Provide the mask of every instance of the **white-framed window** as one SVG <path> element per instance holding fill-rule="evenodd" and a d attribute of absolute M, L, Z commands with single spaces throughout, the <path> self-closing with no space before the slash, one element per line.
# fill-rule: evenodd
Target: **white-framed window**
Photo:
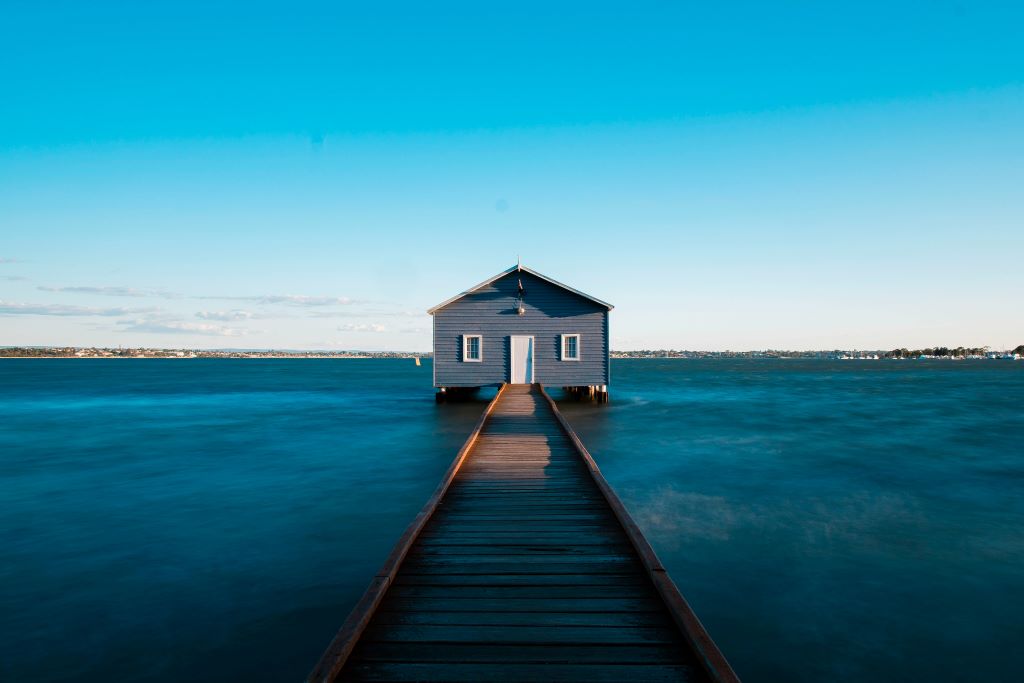
<path fill-rule="evenodd" d="M 580 361 L 580 334 L 563 334 L 561 337 L 561 359 L 564 361 Z"/>
<path fill-rule="evenodd" d="M 482 362 L 482 335 L 463 335 L 463 361 L 470 362 Z"/>

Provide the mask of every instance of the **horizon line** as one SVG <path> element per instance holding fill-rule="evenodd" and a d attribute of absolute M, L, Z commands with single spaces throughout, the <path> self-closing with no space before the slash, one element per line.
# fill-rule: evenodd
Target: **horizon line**
<path fill-rule="evenodd" d="M 379 353 L 433 355 L 432 350 L 413 350 L 342 348 L 329 349 L 325 348 L 246 347 L 158 346 L 112 345 L 54 345 L 50 344 L 34 345 L 8 345 L 0 344 L 0 349 L 6 350 L 15 349 L 76 349 L 178 351 L 185 350 L 211 352 L 242 352 L 265 353 L 276 352 L 299 353 Z M 783 348 L 766 347 L 762 348 L 740 349 L 727 348 L 723 349 L 651 348 L 611 349 L 608 354 L 652 352 L 690 353 L 814 353 L 895 351 L 902 350 L 985 350 L 992 352 L 1013 350 L 1023 345 L 1011 346 L 1001 349 L 989 346 L 944 345 L 884 347 Z"/>

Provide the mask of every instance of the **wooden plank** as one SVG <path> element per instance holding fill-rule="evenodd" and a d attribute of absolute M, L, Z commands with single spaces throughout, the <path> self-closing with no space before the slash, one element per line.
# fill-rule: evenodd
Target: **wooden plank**
<path fill-rule="evenodd" d="M 490 663 L 415 663 L 410 662 L 382 663 L 356 663 L 351 670 L 349 681 L 424 681 L 471 682 L 482 681 L 599 682 L 608 681 L 619 683 L 623 681 L 689 681 L 693 673 L 692 667 L 684 664 L 575 664 L 570 665 L 548 664 L 527 664 L 516 662 L 507 662 L 495 667 Z"/>
<path fill-rule="evenodd" d="M 526 501 L 488 501 L 452 501 L 441 508 L 447 513 L 463 514 L 481 511 L 491 513 L 503 512 L 516 513 L 534 512 L 540 514 L 563 512 L 594 514 L 607 514 L 606 508 L 589 501 L 540 500 Z"/>
<path fill-rule="evenodd" d="M 532 448 L 527 444 L 523 444 L 514 448 L 503 449 L 499 451 L 479 453 L 479 459 L 475 458 L 471 465 L 476 468 L 499 467 L 542 468 L 560 468 L 568 472 L 573 472 L 583 467 L 581 463 L 560 457 L 554 457 L 550 454 L 536 457 L 524 457 L 523 451 Z"/>
<path fill-rule="evenodd" d="M 411 571 L 400 573 L 393 585 L 471 586 L 604 586 L 608 587 L 625 586 L 650 586 L 648 578 L 634 572 L 626 574 L 581 574 L 574 572 L 555 574 L 468 574 L 446 573 L 417 573 Z"/>
<path fill-rule="evenodd" d="M 568 538 L 577 538 L 581 540 L 594 539 L 621 542 L 625 541 L 621 533 L 616 534 L 614 529 L 604 525 L 599 525 L 585 528 L 580 526 L 560 523 L 549 527 L 518 528 L 514 525 L 503 524 L 493 530 L 494 536 L 485 536 L 488 532 L 479 528 L 468 527 L 451 527 L 426 530 L 421 538 L 428 540 L 434 539 L 487 537 L 496 539 L 522 537 L 528 539 L 542 536 L 547 537 L 564 536 Z"/>
<path fill-rule="evenodd" d="M 443 509 L 505 507 L 536 509 L 553 506 L 560 507 L 589 507 L 595 510 L 607 510 L 600 500 L 595 498 L 573 497 L 556 494 L 540 494 L 524 493 L 519 496 L 498 495 L 494 494 L 487 495 L 457 496 L 445 502 Z"/>
<path fill-rule="evenodd" d="M 584 512 L 568 510 L 564 511 L 552 511 L 546 514 L 541 511 L 531 512 L 510 512 L 504 515 L 499 511 L 486 510 L 472 511 L 461 511 L 446 510 L 437 512 L 440 523 L 462 524 L 472 522 L 495 522 L 507 524 L 532 522 L 539 524 L 544 524 L 549 521 L 559 522 L 588 523 L 604 525 L 615 521 L 606 511 L 597 512 Z"/>
<path fill-rule="evenodd" d="M 568 474 L 576 474 L 582 467 L 581 463 L 564 460 L 553 459 L 549 457 L 530 459 L 522 458 L 520 449 L 511 450 L 490 457 L 482 454 L 479 459 L 474 458 L 473 462 L 469 463 L 466 472 L 482 469 L 491 469 L 510 470 L 514 469 L 552 471 L 559 471 Z"/>
<path fill-rule="evenodd" d="M 679 634 L 670 629 L 641 627 L 627 628 L 607 627 L 559 626 L 524 626 L 508 625 L 486 626 L 452 626 L 442 625 L 422 626 L 388 625 L 378 624 L 374 619 L 364 632 L 364 637 L 371 641 L 461 643 L 584 644 L 636 644 L 649 643 L 677 644 L 681 642 Z"/>
<path fill-rule="evenodd" d="M 525 510 L 510 510 L 506 512 L 499 509 L 488 509 L 482 508 L 478 510 L 445 510 L 437 512 L 438 524 L 455 527 L 468 522 L 498 522 L 495 526 L 517 524 L 535 524 L 541 526 L 548 521 L 555 523 L 605 526 L 614 529 L 615 518 L 606 511 L 572 510 L 554 510 L 550 512 Z"/>
<path fill-rule="evenodd" d="M 606 510 L 588 503 L 582 504 L 567 504 L 555 502 L 530 505 L 518 505 L 505 503 L 499 504 L 480 504 L 476 505 L 458 504 L 439 510 L 437 514 L 453 518 L 496 516 L 506 519 L 520 519 L 536 517 L 545 518 L 551 518 L 569 516 L 585 516 L 589 518 L 599 517 L 614 523 L 614 517 L 610 516 Z"/>
<path fill-rule="evenodd" d="M 547 558 L 525 558 L 501 561 L 477 561 L 471 558 L 447 559 L 435 559 L 416 558 L 409 561 L 409 573 L 436 573 L 478 575 L 519 575 L 596 574 L 628 574 L 641 570 L 632 558 L 625 560 L 597 560 L 588 557 L 570 558 L 559 558 L 557 562 Z"/>
<path fill-rule="evenodd" d="M 509 467 L 497 468 L 475 468 L 468 468 L 464 474 L 464 478 L 476 481 L 499 482 L 510 484 L 519 483 L 539 485 L 578 485 L 577 472 L 555 471 L 546 471 L 542 468 L 513 468 Z"/>
<path fill-rule="evenodd" d="M 423 598 L 438 598 L 454 600 L 511 599 L 527 600 L 534 599 L 581 599 L 585 598 L 616 599 L 655 598 L 658 596 L 650 586 L 642 584 L 630 586 L 590 586 L 584 585 L 550 586 L 531 585 L 519 586 L 414 586 L 402 585 L 397 582 L 389 588 L 388 595 L 389 599 Z"/>
<path fill-rule="evenodd" d="M 633 557 L 633 548 L 625 544 L 614 545 L 607 543 L 588 545 L 579 545 L 571 542 L 545 543 L 522 541 L 515 544 L 499 544 L 478 542 L 474 544 L 458 544 L 418 543 L 409 556 L 450 556 L 507 556 L 536 555 L 550 557 L 560 554 L 586 556 L 613 555 L 619 557 Z"/>
<path fill-rule="evenodd" d="M 670 629 L 674 626 L 663 606 L 656 603 L 653 610 L 602 612 L 588 611 L 584 612 L 576 611 L 510 611 L 502 612 L 468 611 L 377 610 L 373 623 L 381 625 L 438 626 L 541 626 L 545 627 L 578 626 L 601 628 L 632 628 L 636 627 Z"/>
<path fill-rule="evenodd" d="M 582 499 L 570 499 L 558 496 L 542 496 L 524 495 L 523 499 L 515 500 L 505 497 L 487 497 L 459 498 L 449 502 L 442 508 L 446 511 L 463 512 L 475 510 L 505 510 L 521 512 L 533 510 L 544 511 L 551 509 L 558 510 L 571 510 L 587 512 L 606 512 L 607 510 L 599 501 Z"/>
<path fill-rule="evenodd" d="M 445 508 L 437 512 L 439 519 L 444 518 L 458 519 L 467 518 L 498 517 L 505 520 L 531 519 L 535 518 L 556 520 L 561 517 L 581 517 L 587 519 L 606 519 L 612 527 L 616 520 L 604 509 L 589 504 L 577 505 L 568 505 L 557 503 L 539 503 L 532 506 L 503 504 L 485 505 L 458 505 Z"/>
<path fill-rule="evenodd" d="M 464 476 L 469 477 L 478 473 L 490 472 L 503 474 L 524 473 L 540 475 L 549 478 L 556 476 L 575 479 L 580 472 L 581 468 L 578 464 L 567 464 L 552 462 L 548 460 L 532 462 L 517 459 L 515 463 L 492 461 L 483 461 L 475 462 L 467 466 Z M 505 459 L 516 457 L 513 453 Z"/>
<path fill-rule="evenodd" d="M 565 480 L 508 478 L 504 479 L 497 478 L 493 479 L 473 478 L 463 476 L 458 479 L 460 491 L 494 491 L 509 492 L 528 491 L 551 492 L 571 492 L 580 490 L 580 483 L 578 478 Z"/>
<path fill-rule="evenodd" d="M 419 611 L 490 612 L 495 619 L 516 612 L 555 612 L 598 613 L 627 612 L 656 612 L 664 614 L 664 605 L 652 594 L 641 597 L 626 598 L 589 595 L 569 597 L 550 597 L 532 598 L 506 593 L 501 597 L 454 597 L 449 590 L 445 597 L 400 597 L 391 595 L 377 610 L 382 611 Z"/>
<path fill-rule="evenodd" d="M 571 541 L 554 543 L 529 540 L 523 540 L 516 543 L 497 544 L 480 542 L 472 544 L 430 543 L 418 543 L 408 556 L 459 556 L 463 555 L 482 556 L 515 555 L 532 554 L 550 557 L 554 553 L 563 553 L 577 555 L 610 555 L 634 558 L 635 553 L 632 547 L 627 544 L 606 542 L 587 545 L 575 543 Z"/>
<path fill-rule="evenodd" d="M 530 506 L 552 504 L 577 505 L 586 505 L 604 508 L 604 501 L 596 495 L 570 495 L 564 492 L 544 492 L 520 491 L 512 493 L 474 493 L 468 494 L 462 493 L 453 496 L 445 502 L 445 506 L 472 505 L 486 506 L 493 505 Z"/>
<path fill-rule="evenodd" d="M 536 500 L 542 501 L 549 500 L 579 501 L 604 505 L 604 500 L 597 492 L 579 491 L 575 488 L 560 490 L 542 490 L 536 491 L 522 490 L 510 491 L 506 489 L 487 491 L 468 491 L 460 486 L 456 491 L 450 492 L 445 502 L 448 504 L 456 501 L 479 502 L 495 501 L 526 502 Z"/>
<path fill-rule="evenodd" d="M 447 643 L 375 642 L 368 641 L 361 643 L 358 653 L 352 660 L 365 661 L 454 662 L 477 662 L 490 663 L 511 662 L 528 663 L 631 664 L 658 664 L 683 662 L 678 653 L 659 644 L 649 645 L 564 645 L 491 643 L 487 644 L 457 643 Z"/>
<path fill-rule="evenodd" d="M 509 546 L 493 548 L 481 547 L 444 547 L 422 548 L 418 546 L 408 555 L 409 561 L 426 564 L 471 563 L 485 562 L 489 563 L 510 562 L 549 562 L 556 560 L 577 563 L 598 563 L 612 562 L 632 565 L 637 561 L 634 550 L 628 547 L 619 549 L 604 545 L 597 546 L 583 546 L 577 549 L 565 546 Z"/>
<path fill-rule="evenodd" d="M 606 528 L 599 527 L 590 529 L 552 528 L 529 531 L 506 527 L 500 530 L 489 532 L 477 529 L 448 529 L 441 532 L 426 530 L 420 537 L 419 542 L 424 544 L 433 543 L 444 543 L 448 541 L 453 543 L 472 542 L 476 540 L 485 540 L 499 543 L 535 540 L 549 542 L 573 542 L 582 544 L 615 542 L 622 543 L 623 537 Z"/>
<path fill-rule="evenodd" d="M 626 572 L 640 570 L 632 556 L 606 554 L 582 555 L 554 555 L 542 553 L 530 553 L 515 555 L 504 555 L 424 554 L 410 555 L 408 559 L 410 568 L 431 568 L 440 567 L 457 571 L 464 569 L 474 573 L 495 572 L 521 573 L 526 572 L 541 572 L 546 567 L 554 568 L 559 567 L 594 573 L 598 571 Z"/>
<path fill-rule="evenodd" d="M 574 477 L 558 477 L 535 472 L 521 473 L 483 471 L 481 472 L 472 472 L 467 474 L 471 481 L 507 485 L 510 489 L 516 484 L 529 484 L 541 487 L 552 487 L 573 484 L 574 480 L 579 481 Z"/>
<path fill-rule="evenodd" d="M 517 528 L 517 525 L 507 523 L 494 525 L 494 532 L 500 534 L 508 536 L 547 532 L 551 535 L 566 533 L 571 534 L 577 531 L 583 536 L 625 539 L 615 526 L 601 524 L 594 527 L 585 528 L 581 525 L 561 522 L 556 523 L 552 519 L 552 525 L 546 526 L 541 524 L 523 525 L 523 528 Z M 423 537 L 451 537 L 479 535 L 486 532 L 480 529 L 455 525 L 446 525 L 436 524 L 424 530 Z M 534 528 L 524 528 L 530 526 Z"/>
<path fill-rule="evenodd" d="M 459 492 L 471 493 L 475 495 L 494 495 L 507 496 L 521 494 L 526 495 L 559 496 L 574 496 L 580 489 L 579 482 L 565 484 L 552 481 L 481 479 L 459 479 Z M 587 498 L 594 494 L 588 489 L 586 493 Z"/>
<path fill-rule="evenodd" d="M 574 495 L 565 490 L 538 490 L 520 489 L 512 491 L 506 489 L 501 492 L 488 492 L 465 494 L 461 494 L 451 500 L 451 504 L 468 503 L 474 503 L 482 505 L 506 503 L 530 503 L 534 501 L 541 503 L 548 502 L 570 502 L 588 504 L 594 504 L 603 507 L 605 502 L 600 497 L 588 495 Z"/>
<path fill-rule="evenodd" d="M 554 490 L 569 487 L 578 487 L 580 477 L 575 473 L 545 472 L 538 468 L 525 471 L 520 471 L 507 468 L 500 469 L 468 469 L 460 483 L 474 483 L 507 486 L 507 490 L 536 488 L 548 490 Z"/>
<path fill-rule="evenodd" d="M 466 524 L 461 530 L 445 534 L 432 534 L 422 539 L 422 545 L 426 547 L 442 545 L 517 545 L 537 543 L 543 545 L 597 545 L 622 546 L 624 539 L 608 533 L 607 528 L 602 525 L 572 528 L 564 525 L 549 529 L 543 529 L 535 525 L 531 526 L 527 525 L 519 526 L 503 524 L 499 526 L 475 525 Z M 625 543 L 634 554 L 632 546 Z"/>
<path fill-rule="evenodd" d="M 568 483 L 578 481 L 577 472 L 572 469 L 555 466 L 541 465 L 531 467 L 525 466 L 496 466 L 476 465 L 467 467 L 464 476 L 469 478 L 486 479 L 517 479 L 521 481 L 555 482 L 560 481 Z"/>
<path fill-rule="evenodd" d="M 577 468 L 559 465 L 543 464 L 531 465 L 527 464 L 505 465 L 490 465 L 483 463 L 468 466 L 463 477 L 480 479 L 493 478 L 528 480 L 552 482 L 557 481 L 563 481 L 567 483 L 578 482 L 580 473 Z"/>
<path fill-rule="evenodd" d="M 514 519 L 498 517 L 479 518 L 464 518 L 453 521 L 452 525 L 466 530 L 475 529 L 492 529 L 496 531 L 507 530 L 533 531 L 545 528 L 544 519 Z M 580 519 L 558 520 L 552 519 L 550 524 L 558 524 L 557 528 L 567 531 L 577 528 L 585 531 L 590 530 L 599 530 L 607 527 L 607 521 L 600 519 Z"/>
<path fill-rule="evenodd" d="M 524 548 L 537 547 L 541 548 L 558 547 L 570 549 L 575 548 L 591 548 L 608 547 L 620 551 L 633 552 L 633 548 L 617 539 L 597 536 L 593 537 L 575 537 L 571 535 L 536 535 L 523 534 L 511 536 L 494 536 L 480 535 L 476 536 L 458 535 L 434 536 L 420 539 L 415 549 L 428 552 L 433 549 L 454 548 Z"/>
<path fill-rule="evenodd" d="M 518 523 L 507 521 L 471 523 L 467 522 L 459 525 L 458 529 L 453 529 L 446 533 L 435 533 L 433 537 L 441 537 L 445 536 L 456 537 L 460 534 L 466 535 L 488 533 L 512 535 L 521 534 L 543 533 L 547 532 L 553 534 L 566 533 L 570 534 L 576 531 L 582 534 L 596 535 L 610 532 L 611 528 L 607 525 L 602 523 L 587 523 L 579 522 L 575 523 L 553 522 L 548 527 L 542 523 L 532 522 L 528 523 L 524 522 Z"/>

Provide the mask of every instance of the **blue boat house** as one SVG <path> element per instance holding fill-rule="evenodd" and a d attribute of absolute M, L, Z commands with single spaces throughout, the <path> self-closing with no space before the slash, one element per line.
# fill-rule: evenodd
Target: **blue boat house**
<path fill-rule="evenodd" d="M 516 265 L 428 310 L 433 318 L 433 379 L 440 401 L 447 393 L 506 383 L 517 384 L 539 383 L 549 386 L 561 386 L 573 393 L 607 400 L 610 375 L 609 315 L 612 305 L 521 265 Z"/>

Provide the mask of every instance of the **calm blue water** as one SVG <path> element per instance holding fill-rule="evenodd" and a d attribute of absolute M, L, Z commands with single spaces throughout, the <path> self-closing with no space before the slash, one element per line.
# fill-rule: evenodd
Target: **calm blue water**
<path fill-rule="evenodd" d="M 7 360 L 0 370 L 0 679 L 57 681 L 300 680 L 308 671 L 402 530 L 429 495 L 479 413 L 482 403 L 434 405 L 428 363 L 417 369 L 411 361 L 315 360 Z M 717 361 L 616 361 L 610 405 L 562 404 L 607 475 L 648 533 L 681 588 L 746 681 L 1014 680 L 1024 620 L 1024 362 L 863 362 Z"/>

